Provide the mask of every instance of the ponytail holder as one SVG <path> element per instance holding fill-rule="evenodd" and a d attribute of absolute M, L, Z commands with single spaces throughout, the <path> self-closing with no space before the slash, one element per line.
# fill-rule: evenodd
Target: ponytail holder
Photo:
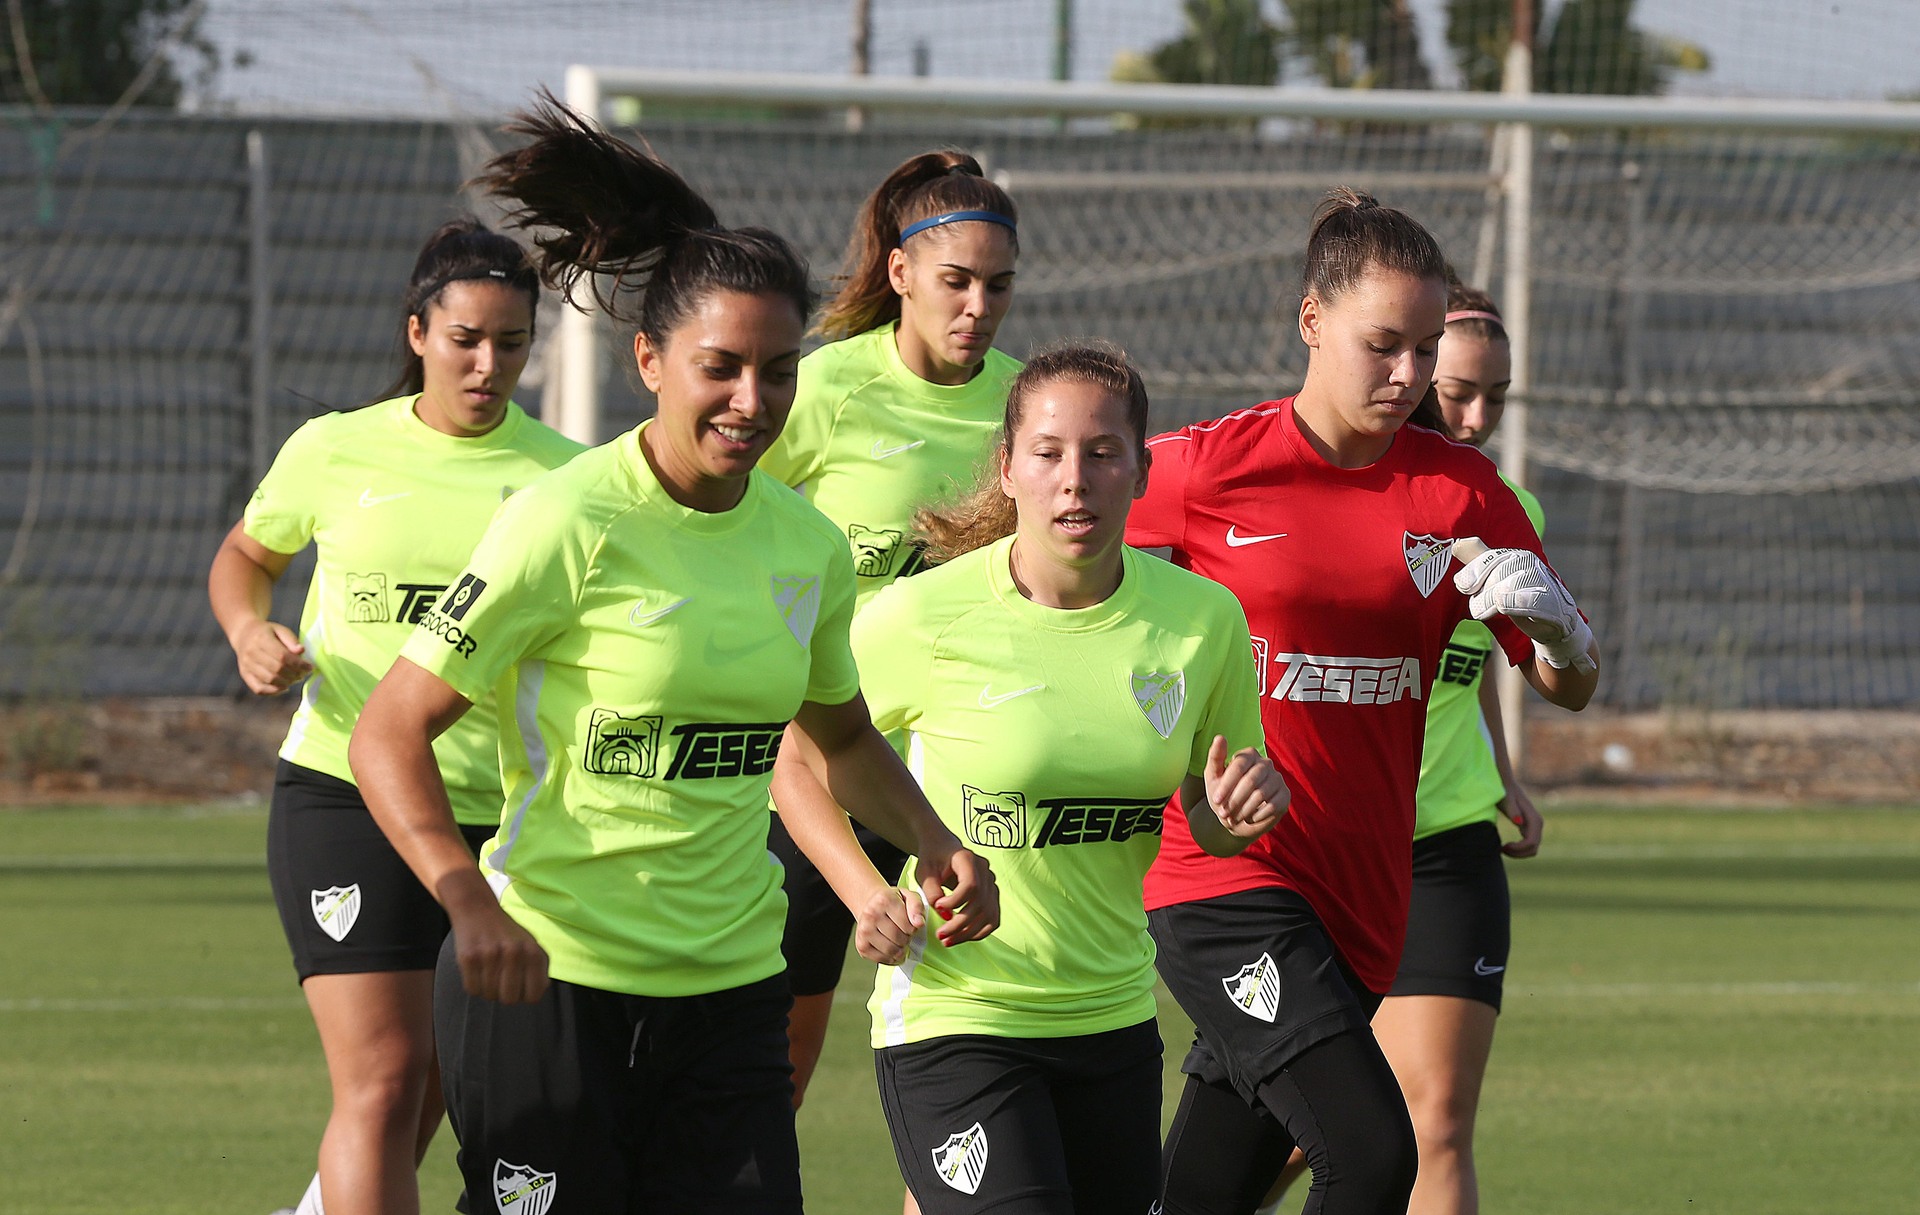
<path fill-rule="evenodd" d="M 1445 314 L 1444 324 L 1452 324 L 1457 321 L 1474 320 L 1483 320 L 1496 325 L 1505 330 L 1504 320 L 1499 314 L 1481 310 L 1462 310 Z"/>
<path fill-rule="evenodd" d="M 992 222 L 1003 226 L 1011 232 L 1017 231 L 1015 220 L 997 212 L 981 210 L 963 210 L 936 215 L 913 223 L 901 231 L 898 243 L 902 245 L 910 237 L 921 232 L 953 223 L 971 221 Z"/>

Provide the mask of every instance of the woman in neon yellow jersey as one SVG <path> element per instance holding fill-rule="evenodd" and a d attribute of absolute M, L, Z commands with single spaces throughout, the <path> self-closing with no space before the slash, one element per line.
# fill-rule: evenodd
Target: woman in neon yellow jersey
<path fill-rule="evenodd" d="M 1501 857 L 1531 858 L 1539 849 L 1543 821 L 1508 762 L 1495 680 L 1487 676 L 1495 645 L 1485 625 L 1471 619 L 1458 625 L 1438 668 L 1430 700 L 1416 810 L 1412 896 L 1406 944 L 1396 979 L 1371 1024 L 1407 1096 L 1421 1160 L 1409 1211 L 1417 1215 L 1471 1215 L 1479 1208 L 1472 1142 L 1478 1099 L 1493 1040 L 1510 940 L 1510 907 Z M 1500 425 L 1511 371 L 1511 348 L 1498 308 L 1484 292 L 1451 283 L 1443 338 L 1439 343 L 1433 389 L 1412 420 L 1479 448 Z M 1538 498 L 1508 481 L 1538 532 L 1545 532 Z M 1502 845 L 1494 823 L 1502 815 L 1521 828 L 1520 839 Z"/>
<path fill-rule="evenodd" d="M 942 935 L 957 944 L 992 930 L 996 909 L 987 869 L 939 821 L 866 714 L 846 637 L 855 585 L 844 537 L 796 495 L 755 469 L 791 405 L 810 293 L 805 263 L 773 232 L 721 227 L 711 207 L 668 168 L 548 100 L 512 128 L 529 142 L 492 162 L 482 180 L 535 229 L 548 278 L 569 292 L 604 274 L 600 304 L 636 325 L 635 363 L 659 402 L 656 417 L 519 493 L 501 509 L 449 597 L 425 618 L 363 713 L 350 754 L 375 817 L 453 922 L 439 965 L 436 1014 L 447 1099 L 468 1191 L 507 1210 L 800 1210 L 800 1188 L 786 1043 L 779 870 L 765 852 L 767 779 L 786 723 L 816 746 L 819 778 L 853 811 L 926 846 L 915 890 L 861 903 L 862 939 L 886 957 L 924 923 L 923 899 L 943 916 Z M 498 686 L 506 813 L 477 870 L 457 844 L 429 740 Z"/>
<path fill-rule="evenodd" d="M 305 681 L 277 772 L 269 828 L 269 864 L 275 898 L 327 1061 L 334 1101 L 302 1215 L 319 1212 L 322 1191 L 336 1210 L 403 1211 L 418 1209 L 414 1170 L 442 1116 L 431 1020 L 432 971 L 448 921 L 378 830 L 353 782 L 347 759 L 348 736 L 365 700 L 422 614 L 456 578 L 501 498 L 584 449 L 526 415 L 510 398 L 531 350 L 539 285 L 536 273 L 517 243 L 465 218 L 443 226 L 422 247 L 404 297 L 402 335 L 407 353 L 401 376 L 378 404 L 313 419 L 290 437 L 212 563 L 208 594 L 249 690 L 269 696 Z M 501 791 L 492 714 L 481 712 L 437 740 L 435 753 L 462 830 L 475 848 L 498 822 Z M 298 632 L 269 619 L 272 586 L 309 542 L 320 550 Z"/>
<path fill-rule="evenodd" d="M 904 732 L 916 777 L 949 826 L 993 861 L 1007 920 L 993 938 L 958 950 L 918 933 L 897 966 L 880 970 L 870 1005 L 881 1094 L 903 1174 L 921 1211 L 934 1215 L 984 1209 L 1031 1215 L 1146 1210 L 1159 1191 L 1161 1045 L 1155 1025 L 1153 956 L 1140 880 L 1158 849 L 1166 799 L 1180 787 L 1193 814 L 1168 821 L 1220 856 L 1239 851 L 1281 817 L 1286 788 L 1260 751 L 1261 727 L 1245 615 L 1226 588 L 1124 546 L 1126 512 L 1146 483 L 1147 396 L 1138 375 L 1112 347 L 1069 346 L 1036 355 L 1015 381 L 1005 406 L 1005 435 L 988 485 L 962 505 L 921 517 L 940 567 L 881 592 L 854 622 L 854 646 L 877 725 Z M 837 825 L 829 802 L 796 820 L 795 837 L 815 853 L 845 862 L 822 869 L 850 907 L 884 883 L 853 849 L 826 850 L 800 826 Z M 812 767 L 807 742 L 790 738 L 775 775 L 782 812 L 823 796 L 814 781 L 788 781 Z"/>
<path fill-rule="evenodd" d="M 1017 209 L 1005 191 L 983 176 L 973 156 L 936 150 L 903 161 L 869 196 L 856 219 L 841 287 L 816 328 L 830 342 L 802 360 L 799 388 L 788 425 L 761 468 L 796 488 L 845 532 L 859 582 L 858 608 L 896 579 L 921 569 L 922 555 L 911 530 L 914 512 L 967 488 L 990 450 L 1018 362 L 991 346 L 1014 295 Z M 771 845 L 787 867 L 788 918 L 783 945 L 796 998 L 789 1031 L 798 1105 L 819 1059 L 852 925 L 849 913 L 776 819 Z M 907 851 L 862 827 L 858 839 L 880 870 L 897 871 Z"/>

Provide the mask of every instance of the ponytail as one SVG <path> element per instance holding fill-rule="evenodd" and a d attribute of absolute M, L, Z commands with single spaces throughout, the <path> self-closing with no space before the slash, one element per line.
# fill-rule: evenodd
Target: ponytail
<path fill-rule="evenodd" d="M 1150 406 L 1143 378 L 1120 347 L 1098 340 L 1072 342 L 1048 348 L 1034 355 L 1010 385 L 1003 424 L 994 452 L 974 490 L 941 508 L 923 508 L 915 512 L 914 526 L 929 564 L 940 564 L 1016 532 L 1018 520 L 1016 504 L 1000 487 L 1000 469 L 1010 457 L 1012 441 L 1023 423 L 1028 404 L 1039 390 L 1058 381 L 1090 384 L 1125 400 L 1137 456 L 1144 466 Z"/>
<path fill-rule="evenodd" d="M 902 242 L 902 232 L 919 221 L 955 212 L 982 211 L 1006 218 L 1010 238 L 1018 242 L 1011 226 L 1018 218 L 1016 205 L 1004 189 L 984 177 L 982 167 L 972 155 L 947 149 L 915 155 L 900 165 L 871 193 L 859 212 L 846 254 L 838 291 L 825 308 L 816 330 L 830 342 L 853 336 L 900 318 L 901 306 L 888 275 L 889 256 Z"/>
<path fill-rule="evenodd" d="M 494 282 L 526 294 L 531 314 L 537 314 L 540 278 L 521 246 L 510 238 L 490 230 L 468 215 L 447 222 L 430 235 L 418 254 L 405 291 L 400 328 L 401 367 L 394 381 L 376 400 L 417 394 L 425 390 L 423 357 L 413 352 L 409 338 L 409 320 L 417 320 L 423 330 L 427 327 L 429 311 L 452 283 L 463 281 Z"/>
<path fill-rule="evenodd" d="M 616 320 L 632 325 L 659 347 L 709 293 L 719 290 L 783 297 L 793 304 L 804 323 L 815 302 L 805 262 L 781 236 L 762 228 L 723 228 L 709 203 L 664 162 L 585 121 L 543 90 L 531 108 L 516 115 L 507 130 L 530 141 L 489 161 L 475 182 L 512 205 L 510 222 L 533 231 L 541 278 L 577 307 L 579 290 Z"/>
<path fill-rule="evenodd" d="M 1369 269 L 1376 266 L 1426 279 L 1448 282 L 1452 274 L 1435 238 L 1416 220 L 1399 210 L 1381 205 L 1374 196 L 1345 186 L 1331 190 L 1316 210 L 1306 251 L 1302 291 L 1330 303 L 1356 285 Z"/>

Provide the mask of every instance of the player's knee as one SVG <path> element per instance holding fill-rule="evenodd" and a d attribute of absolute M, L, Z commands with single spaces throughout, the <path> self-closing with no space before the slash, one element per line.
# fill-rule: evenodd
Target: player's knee
<path fill-rule="evenodd" d="M 1473 1134 L 1473 1112 L 1470 1107 L 1464 1110 L 1446 1103 L 1433 1103 L 1424 1108 L 1415 1108 L 1412 1112 L 1418 1149 L 1423 1159 L 1432 1159 L 1437 1155 L 1461 1156 L 1470 1152 Z"/>
<path fill-rule="evenodd" d="M 1337 1193 L 1339 1211 L 1400 1215 L 1405 1211 L 1418 1172 L 1419 1145 L 1404 1105 L 1392 1109 L 1384 1103 L 1369 1121 L 1370 1133 L 1345 1135 L 1336 1142 L 1318 1142 L 1305 1146 L 1316 1189 L 1327 1192 L 1329 1205 Z"/>

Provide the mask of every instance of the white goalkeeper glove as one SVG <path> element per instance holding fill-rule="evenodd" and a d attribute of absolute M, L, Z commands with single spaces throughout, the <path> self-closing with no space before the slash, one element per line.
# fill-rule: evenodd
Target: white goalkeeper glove
<path fill-rule="evenodd" d="M 1474 618 L 1483 621 L 1496 614 L 1504 615 L 1533 640 L 1537 656 L 1553 668 L 1598 669 L 1588 652 L 1595 639 L 1569 592 L 1542 559 L 1530 551 L 1516 548 L 1489 549 L 1476 538 L 1465 538 L 1454 542 L 1453 553 L 1465 563 L 1453 578 L 1457 589 L 1469 597 L 1469 609 Z"/>

